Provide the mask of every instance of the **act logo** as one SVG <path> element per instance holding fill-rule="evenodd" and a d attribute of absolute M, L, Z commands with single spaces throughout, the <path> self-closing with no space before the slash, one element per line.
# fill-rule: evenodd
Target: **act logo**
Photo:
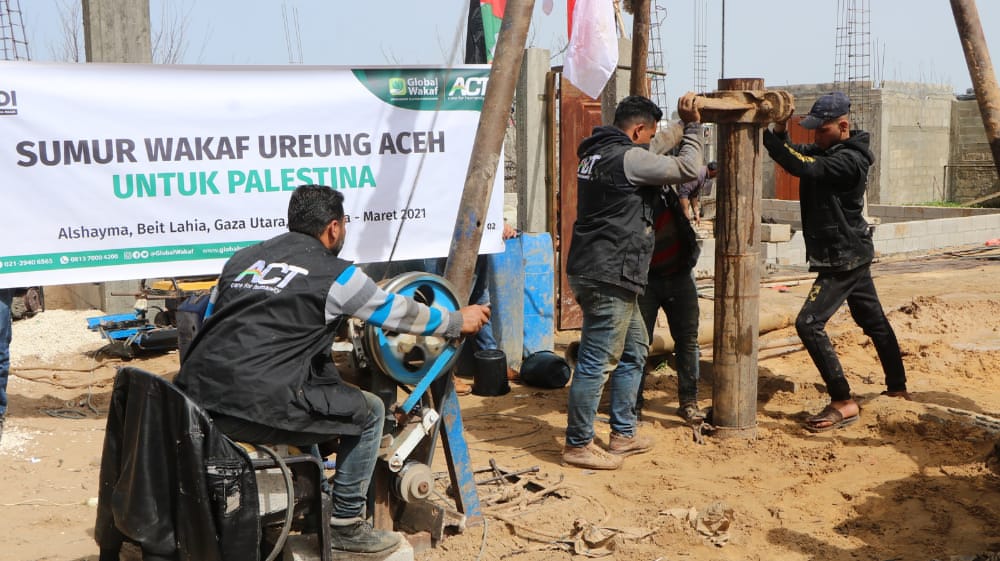
<path fill-rule="evenodd" d="M 458 77 L 449 89 L 448 96 L 451 97 L 459 96 L 466 97 L 479 97 L 484 96 L 489 77 Z"/>
<path fill-rule="evenodd" d="M 0 115 L 17 115 L 17 102 L 16 91 L 12 90 L 8 91 L 0 90 Z"/>
<path fill-rule="evenodd" d="M 405 79 L 400 77 L 392 77 L 394 78 L 389 78 L 388 83 L 389 95 L 394 96 L 405 96 L 407 93 L 407 88 Z"/>
<path fill-rule="evenodd" d="M 286 287 L 295 277 L 301 274 L 308 275 L 309 271 L 304 268 L 284 263 L 274 263 L 268 264 L 263 260 L 259 260 L 241 273 L 234 279 L 234 283 L 239 282 L 246 277 L 250 277 L 248 282 L 253 285 L 270 286 L 279 289 Z"/>

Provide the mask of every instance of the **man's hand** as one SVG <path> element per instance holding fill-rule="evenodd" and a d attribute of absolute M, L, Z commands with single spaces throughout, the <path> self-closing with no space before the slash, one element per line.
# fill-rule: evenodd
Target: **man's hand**
<path fill-rule="evenodd" d="M 692 92 L 686 92 L 678 101 L 677 110 L 680 118 L 685 124 L 692 123 L 696 123 L 700 122 L 700 112 L 697 106 L 697 101 L 696 94 Z"/>
<path fill-rule="evenodd" d="M 489 306 L 479 305 L 474 304 L 464 307 L 459 310 L 463 318 L 463 322 L 461 332 L 464 335 L 468 335 L 478 333 L 489 319 L 491 314 L 491 310 Z"/>
<path fill-rule="evenodd" d="M 794 109 L 792 113 L 788 118 L 780 121 L 776 121 L 773 128 L 772 132 L 779 134 L 785 133 L 787 129 L 787 120 L 790 119 L 792 114 L 794 114 Z"/>
<path fill-rule="evenodd" d="M 502 236 L 504 240 L 512 239 L 518 235 L 517 230 L 510 226 L 504 218 Z"/>

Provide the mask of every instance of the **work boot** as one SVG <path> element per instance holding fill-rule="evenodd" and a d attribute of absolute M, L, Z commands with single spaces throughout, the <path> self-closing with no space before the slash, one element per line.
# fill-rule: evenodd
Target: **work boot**
<path fill-rule="evenodd" d="M 332 519 L 331 524 L 331 533 L 330 537 L 332 549 L 342 551 L 356 553 L 376 553 L 396 548 L 401 542 L 402 536 L 397 532 L 374 529 L 371 523 L 358 519 Z M 337 522 L 349 522 L 341 525 Z"/>
<path fill-rule="evenodd" d="M 653 438 L 646 436 L 641 436 L 636 433 L 632 437 L 628 437 L 616 432 L 612 432 L 610 436 L 609 449 L 609 453 L 622 457 L 645 452 L 651 449 L 653 445 Z"/>
<path fill-rule="evenodd" d="M 599 470 L 612 470 L 619 469 L 622 464 L 622 459 L 609 453 L 591 441 L 585 446 L 578 447 L 566 446 L 562 455 L 562 459 L 563 463 L 578 467 Z"/>

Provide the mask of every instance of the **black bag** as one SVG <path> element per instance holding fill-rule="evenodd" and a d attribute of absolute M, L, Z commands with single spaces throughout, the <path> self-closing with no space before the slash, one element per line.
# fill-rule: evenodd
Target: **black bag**
<path fill-rule="evenodd" d="M 565 359 L 551 351 L 538 351 L 523 360 L 519 374 L 520 381 L 524 384 L 536 387 L 550 389 L 563 388 L 568 382 L 571 375 L 571 370 Z"/>

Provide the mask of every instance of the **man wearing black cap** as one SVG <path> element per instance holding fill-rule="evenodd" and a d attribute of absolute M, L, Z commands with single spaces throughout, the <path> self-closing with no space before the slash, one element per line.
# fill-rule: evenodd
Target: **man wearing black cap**
<path fill-rule="evenodd" d="M 869 148 L 869 133 L 862 131 L 851 131 L 848 116 L 851 101 L 842 91 L 820 96 L 800 125 L 815 132 L 814 144 L 790 145 L 784 121 L 775 123 L 773 131 L 764 130 L 764 144 L 772 158 L 788 172 L 800 179 L 800 205 L 802 225 L 810 271 L 819 273 L 796 320 L 797 332 L 824 380 L 831 402 L 824 410 L 806 420 L 807 431 L 820 432 L 843 427 L 858 421 L 860 409 L 851 396 L 850 387 L 834 349 L 825 331 L 825 324 L 846 300 L 854 320 L 871 339 L 883 367 L 887 389 L 883 394 L 908 399 L 905 372 L 897 339 L 879 301 L 870 272 L 874 251 L 870 228 L 863 215 L 868 169 L 875 159 Z"/>

